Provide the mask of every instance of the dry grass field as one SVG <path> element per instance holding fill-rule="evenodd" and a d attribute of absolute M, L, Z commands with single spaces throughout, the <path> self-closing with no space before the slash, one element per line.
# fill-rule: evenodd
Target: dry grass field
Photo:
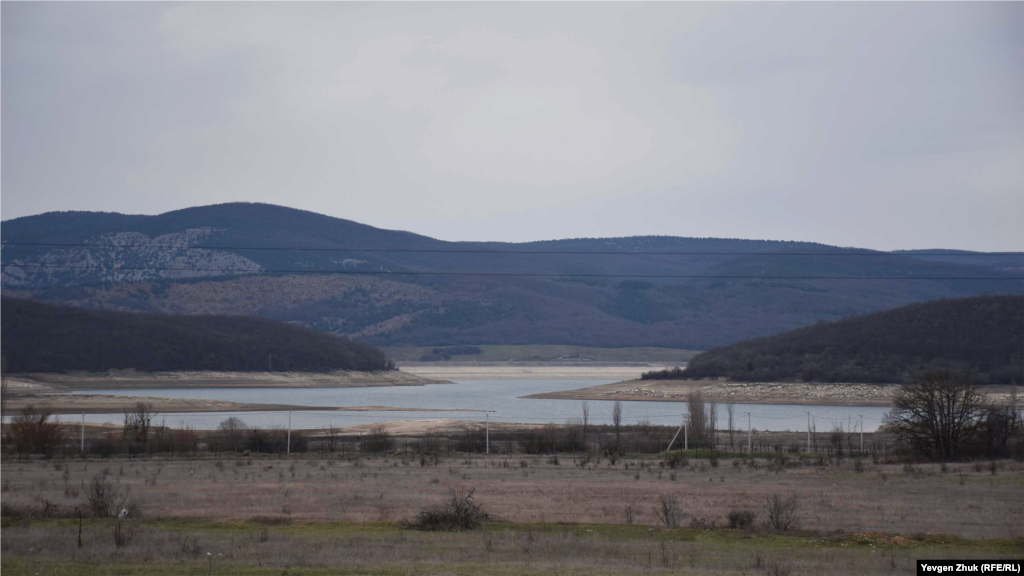
<path fill-rule="evenodd" d="M 1024 464 L 1008 461 L 991 462 L 930 465 L 875 464 L 870 459 L 823 466 L 794 460 L 781 467 L 772 462 L 722 459 L 716 468 L 703 459 L 672 468 L 654 460 L 609 460 L 511 456 L 432 458 L 325 458 L 303 457 L 46 461 L 7 461 L 2 464 L 3 564 L 4 574 L 245 573 L 263 570 L 277 574 L 351 573 L 366 574 L 562 574 L 674 572 L 753 575 L 777 559 L 795 574 L 816 574 L 826 567 L 838 574 L 909 572 L 915 557 L 1019 557 L 1024 554 Z M 449 489 L 475 489 L 475 500 L 500 521 L 481 531 L 456 534 L 427 533 L 401 528 L 400 522 L 443 500 Z M 91 481 L 98 475 L 128 490 L 138 509 L 126 523 L 132 535 L 122 548 L 114 546 L 112 520 L 86 519 L 82 549 L 76 548 L 77 523 L 68 519 L 76 506 L 84 508 Z M 765 498 L 771 494 L 796 495 L 798 508 L 796 529 L 778 534 L 763 527 Z M 680 527 L 669 531 L 656 514 L 663 496 L 675 497 L 681 506 Z M 759 513 L 754 531 L 727 529 L 728 512 L 745 508 Z"/>

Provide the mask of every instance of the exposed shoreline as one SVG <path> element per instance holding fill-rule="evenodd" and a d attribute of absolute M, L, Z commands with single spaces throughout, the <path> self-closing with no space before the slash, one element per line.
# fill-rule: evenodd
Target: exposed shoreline
<path fill-rule="evenodd" d="M 49 394 L 28 394 L 11 397 L 6 410 L 11 414 L 15 414 L 27 405 L 32 405 L 37 408 L 44 408 L 55 414 L 121 414 L 127 408 L 139 402 L 147 404 L 153 413 L 255 412 L 278 411 L 327 411 L 350 412 L 383 411 L 424 412 L 482 412 L 474 409 L 420 408 L 408 408 L 388 406 L 346 406 L 342 407 L 277 404 L 249 403 L 204 399 L 164 398 L 158 397 L 85 394 L 47 393 Z"/>
<path fill-rule="evenodd" d="M 257 372 L 252 373 L 184 371 L 151 373 L 128 370 L 120 370 L 103 373 L 31 374 L 13 374 L 8 379 L 10 398 L 7 409 L 11 415 L 30 404 L 38 408 L 45 408 L 55 414 L 118 414 L 131 405 L 141 402 L 151 405 L 151 410 L 158 413 L 251 412 L 301 410 L 332 411 L 415 411 L 434 412 L 442 409 L 410 408 L 387 406 L 352 406 L 342 407 L 236 402 L 206 399 L 167 398 L 130 395 L 130 390 L 161 389 L 242 388 L 332 388 L 394 386 L 422 386 L 432 384 L 452 384 L 448 381 L 431 379 L 401 371 L 363 372 L 338 371 L 329 373 Z M 125 390 L 127 395 L 74 394 L 70 392 L 97 389 Z M 477 411 L 469 409 L 443 409 L 452 412 Z"/>
<path fill-rule="evenodd" d="M 706 400 L 742 404 L 819 405 L 842 406 L 887 407 L 892 405 L 892 395 L 900 388 L 899 384 L 827 383 L 756 383 L 709 380 L 630 380 L 621 382 L 556 392 L 534 394 L 522 397 L 535 399 L 609 400 L 673 402 L 684 402 L 689 393 L 700 390 Z M 1012 385 L 1000 386 L 987 386 L 983 388 L 993 401 L 1003 403 L 1008 402 Z"/>
<path fill-rule="evenodd" d="M 224 372 L 202 371 L 142 372 L 131 370 L 118 370 L 102 373 L 69 373 L 65 374 L 45 373 L 13 374 L 9 378 L 9 385 L 12 393 L 27 392 L 56 392 L 97 389 L 212 388 L 330 388 L 388 386 L 421 386 L 431 384 L 451 384 L 449 381 L 429 378 L 408 372 L 398 371 L 361 372 L 353 371 L 339 371 L 324 373 L 290 372 Z"/>
<path fill-rule="evenodd" d="M 446 380 L 629 380 L 637 378 L 644 372 L 672 367 L 676 364 L 646 363 L 620 364 L 601 363 L 583 364 L 549 363 L 470 363 L 442 362 L 406 364 L 401 366 L 402 372 L 424 378 Z"/>

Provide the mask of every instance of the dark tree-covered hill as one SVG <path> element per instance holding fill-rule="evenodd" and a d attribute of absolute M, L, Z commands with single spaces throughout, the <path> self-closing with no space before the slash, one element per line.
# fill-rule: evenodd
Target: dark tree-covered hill
<path fill-rule="evenodd" d="M 227 371 L 281 371 L 382 370 L 387 364 L 384 354 L 375 348 L 303 327 L 266 319 L 230 316 L 188 316 L 87 310 L 3 297 L 0 312 L 2 327 L 2 352 L 10 372 L 106 371 L 112 369 L 135 369 L 145 371 L 204 370 Z"/>
<path fill-rule="evenodd" d="M 812 381 L 881 383 L 901 382 L 914 373 L 943 369 L 972 373 L 980 383 L 1024 383 L 1024 296 L 992 296 L 939 301 L 912 305 L 833 322 L 821 323 L 772 336 L 749 340 L 711 350 L 695 357 L 684 371 L 647 373 L 646 378 L 681 378 L 698 379 L 724 377 L 741 381 Z"/>
<path fill-rule="evenodd" d="M 447 242 L 408 232 L 386 230 L 339 218 L 268 204 L 235 203 L 189 208 L 152 216 L 89 212 L 55 212 L 4 221 L 0 233 L 3 243 L 2 287 L 7 295 L 96 309 L 183 314 L 245 315 L 285 321 L 379 346 L 436 346 L 496 344 L 555 344 L 607 347 L 652 346 L 702 350 L 812 324 L 924 301 L 990 294 L 1020 294 L 1024 254 L 997 255 L 948 251 L 894 253 L 842 248 L 807 242 L 685 237 L 685 220 L 680 223 L 680 235 L 568 239 L 527 243 Z M 438 272 L 483 272 L 502 276 L 448 276 Z"/>

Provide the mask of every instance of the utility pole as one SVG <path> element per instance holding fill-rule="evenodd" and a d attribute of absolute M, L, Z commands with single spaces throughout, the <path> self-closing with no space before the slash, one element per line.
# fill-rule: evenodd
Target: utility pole
<path fill-rule="evenodd" d="M 673 437 L 665 452 L 669 451 L 674 442 L 678 438 L 678 434 L 685 429 L 686 423 L 685 416 L 681 415 L 683 421 L 681 425 Z"/>
<path fill-rule="evenodd" d="M 863 415 L 861 414 L 857 414 L 860 418 L 860 452 L 863 453 L 864 432 L 863 427 Z"/>
<path fill-rule="evenodd" d="M 810 448 L 811 430 L 811 421 L 810 412 L 806 410 L 807 418 L 807 445 L 806 452 L 809 453 L 811 452 Z"/>
<path fill-rule="evenodd" d="M 751 417 L 751 412 L 745 412 L 748 416 L 748 453 L 752 458 L 752 450 Z"/>
<path fill-rule="evenodd" d="M 86 413 L 82 412 L 81 419 L 81 452 L 84 457 L 85 441 L 85 414 Z"/>
<path fill-rule="evenodd" d="M 684 419 L 684 449 L 688 451 L 688 421 Z"/>
<path fill-rule="evenodd" d="M 288 420 L 287 443 L 287 454 L 290 454 L 290 445 L 291 429 L 292 421 L 291 423 L 292 412 L 288 410 Z"/>
<path fill-rule="evenodd" d="M 486 414 L 486 426 L 485 430 L 486 430 L 485 436 L 486 440 L 486 454 L 489 454 L 489 414 L 490 413 Z"/>

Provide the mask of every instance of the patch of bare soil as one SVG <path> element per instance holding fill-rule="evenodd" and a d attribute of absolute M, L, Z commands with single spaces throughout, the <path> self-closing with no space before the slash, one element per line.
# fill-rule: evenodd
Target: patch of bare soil
<path fill-rule="evenodd" d="M 493 455 L 489 457 L 442 453 L 437 460 L 425 458 L 416 463 L 414 455 L 369 458 L 273 455 L 182 460 L 161 458 L 82 462 L 3 461 L 4 505 L 17 509 L 51 502 L 67 508 L 82 505 L 86 497 L 76 489 L 109 467 L 119 485 L 129 488 L 145 517 L 239 521 L 272 517 L 284 522 L 376 522 L 414 517 L 419 511 L 440 501 L 450 490 L 471 491 L 490 513 L 514 523 L 616 524 L 629 522 L 657 527 L 660 498 L 674 496 L 682 507 L 684 521 L 707 518 L 723 526 L 731 510 L 753 510 L 764 522 L 764 503 L 771 494 L 797 495 L 799 529 L 813 532 L 944 533 L 969 538 L 1019 538 L 1024 510 L 1023 470 L 1019 462 L 997 461 L 998 476 L 964 463 L 916 465 L 845 459 L 821 465 L 793 460 L 783 468 L 761 459 L 750 463 L 724 459 L 716 466 L 704 459 L 692 459 L 672 468 L 651 459 L 624 458 L 613 464 L 599 457 L 563 454 L 558 462 L 547 455 Z M 887 569 L 857 573 L 893 573 Z M 393 552 L 378 552 L 382 559 Z"/>

